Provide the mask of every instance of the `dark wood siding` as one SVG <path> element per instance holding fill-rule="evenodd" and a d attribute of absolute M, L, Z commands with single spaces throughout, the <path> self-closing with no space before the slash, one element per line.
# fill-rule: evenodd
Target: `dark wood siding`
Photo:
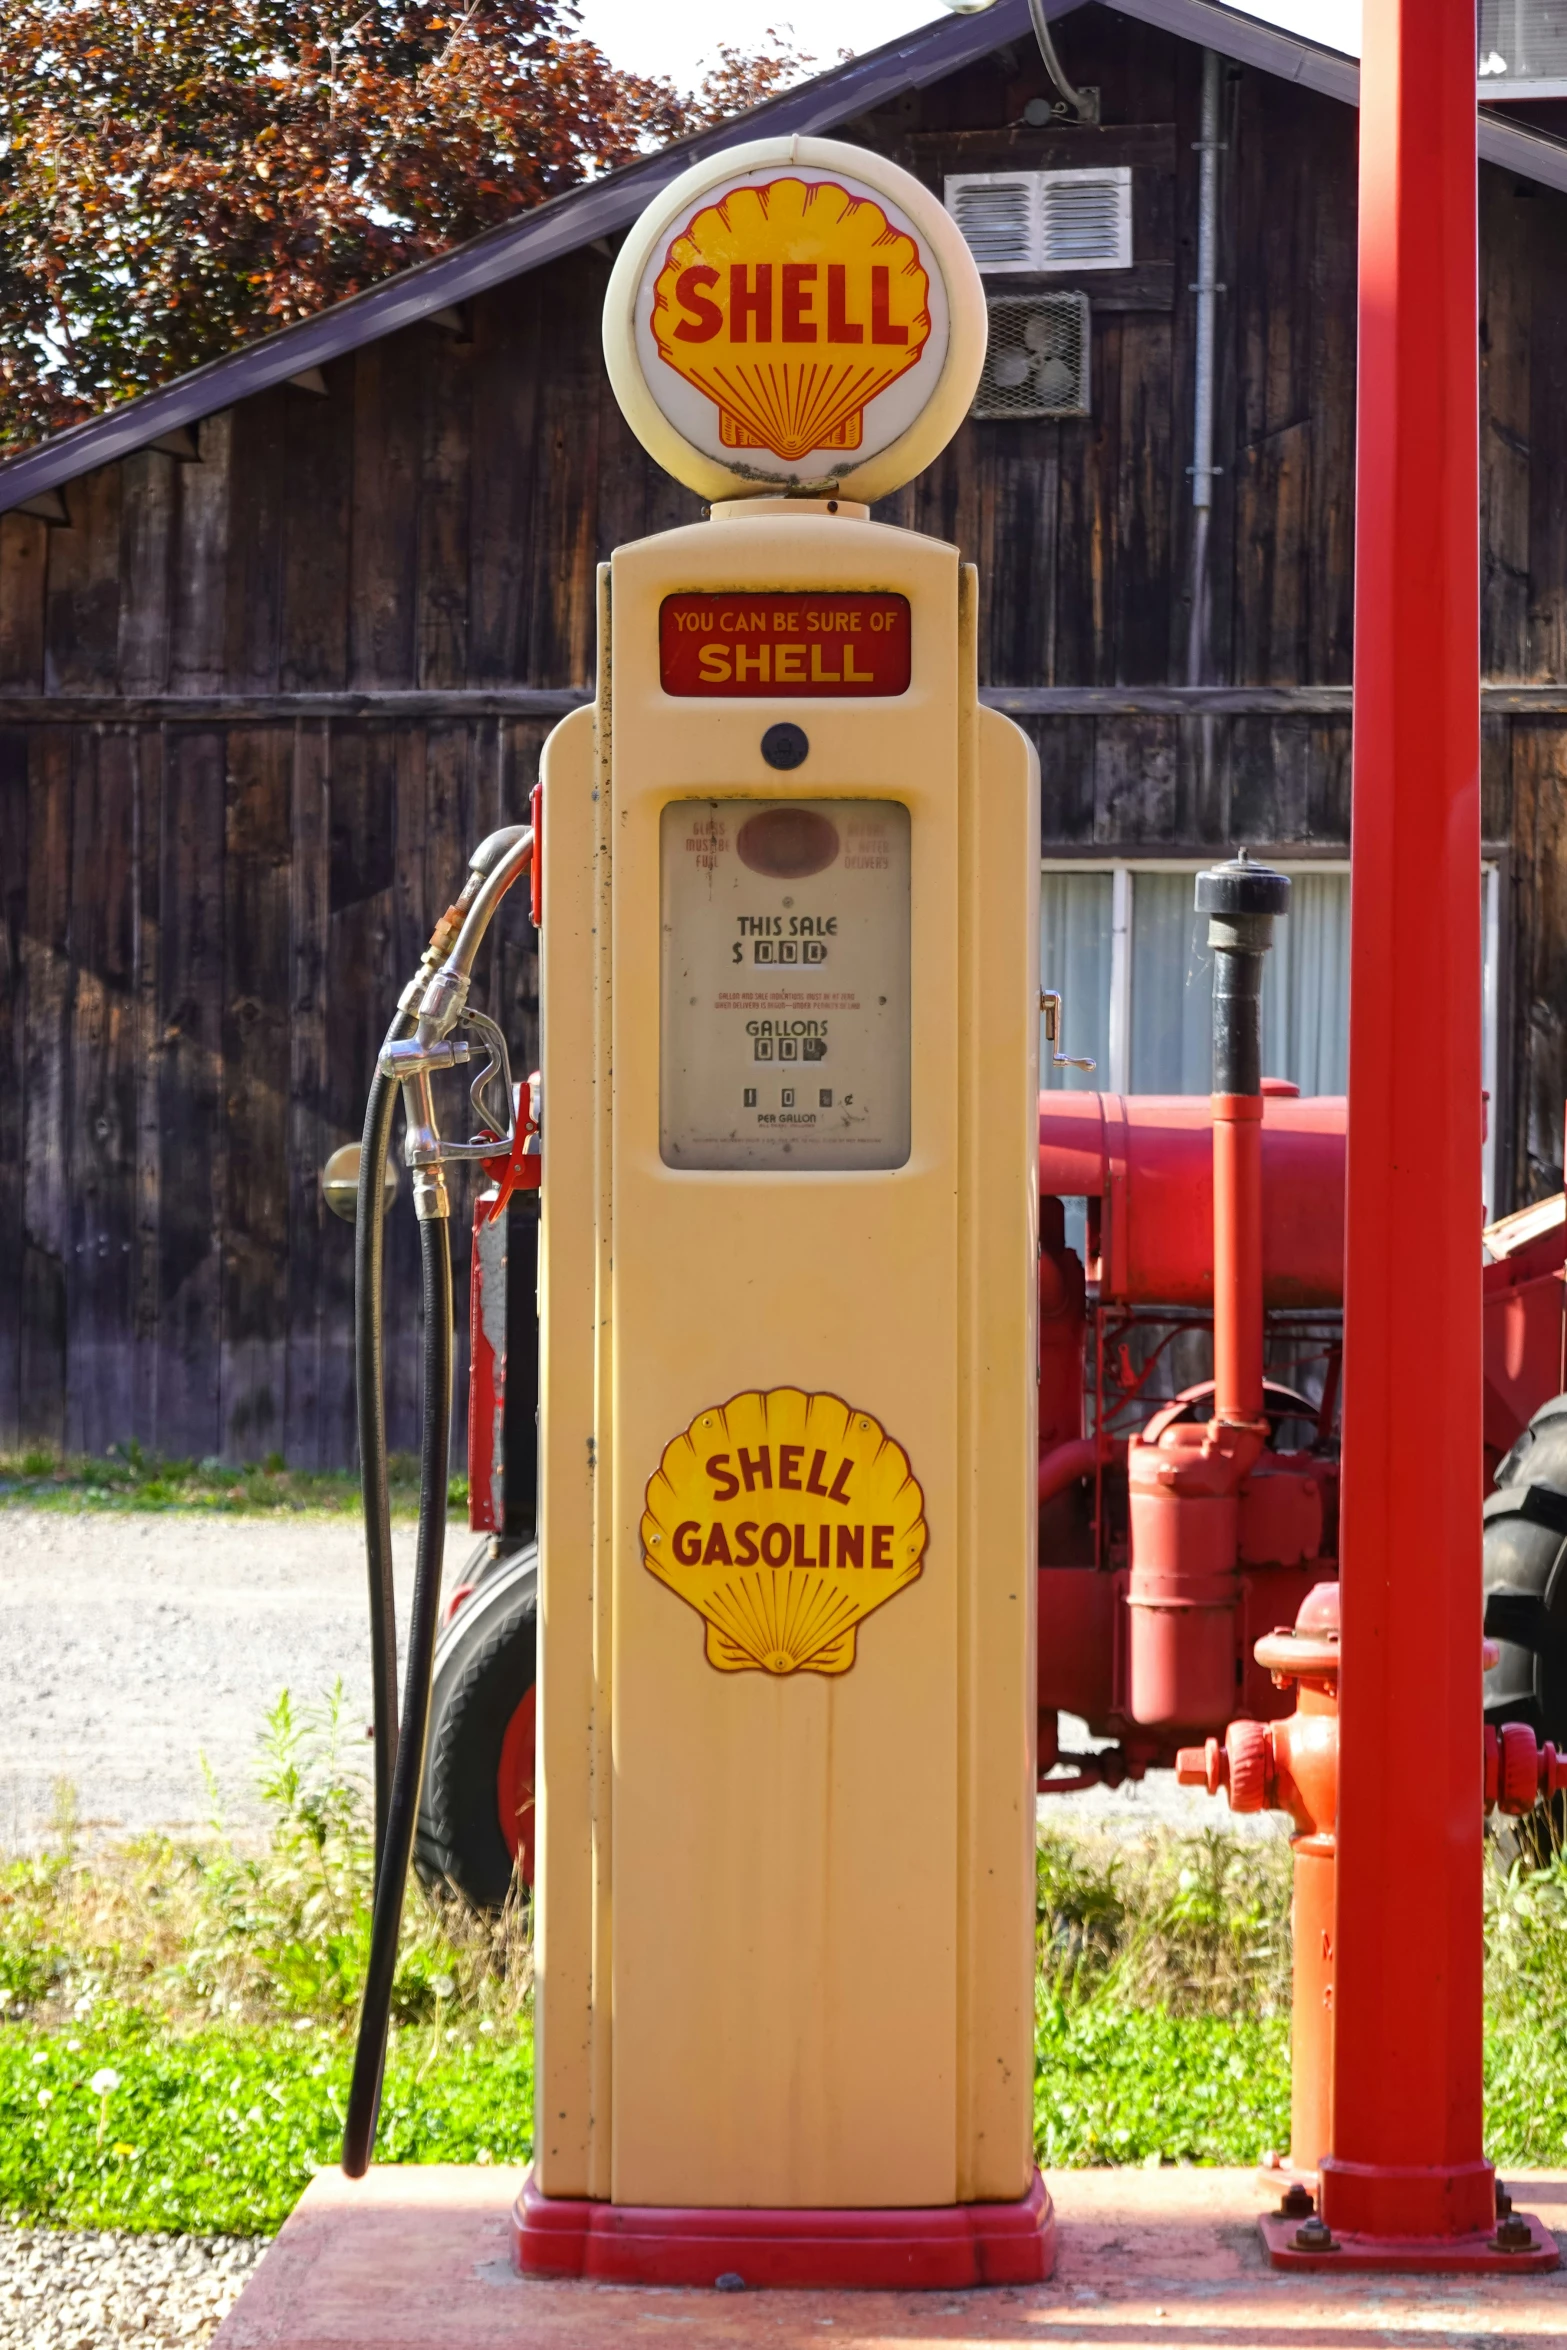
<path fill-rule="evenodd" d="M 594 654 L 594 565 L 618 542 L 695 518 L 700 508 L 635 446 L 606 386 L 598 324 L 611 255 L 595 247 L 479 298 L 456 324 L 416 326 L 328 364 L 322 394 L 280 387 L 201 424 L 198 462 L 151 449 L 68 485 L 68 525 L 0 517 L 0 1254 L 0 1443 L 20 1435 L 95 1450 L 128 1436 L 172 1452 L 336 1463 L 351 1458 L 350 1232 L 321 1208 L 320 1162 L 358 1131 L 373 1055 L 396 995 L 475 838 L 524 812 L 548 720 L 515 692 L 587 688 Z M 1080 422 L 972 423 L 884 518 L 956 540 L 983 567 L 982 676 L 1022 693 L 1043 763 L 1045 845 L 1053 851 L 1344 850 L 1350 816 L 1356 118 L 1348 108 L 1255 72 L 1226 69 L 1208 679 L 1241 702 L 1196 713 L 1162 690 L 1185 678 L 1191 591 L 1191 453 L 1199 50 L 1091 8 L 1063 27 L 1073 73 L 1103 91 L 1103 128 L 1028 127 L 1023 108 L 1046 91 L 1032 53 L 1009 50 L 846 129 L 939 186 L 947 170 L 1129 161 L 1134 176 L 1135 267 L 1080 282 L 1093 303 L 1093 414 Z M 1527 708 L 1490 695 L 1483 776 L 1486 837 L 1506 860 L 1508 1032 L 1500 1113 L 1517 1198 L 1560 1184 L 1567 1063 L 1567 521 L 1567 202 L 1487 168 L 1481 183 L 1484 659 L 1488 679 L 1534 693 Z M 415 1440 L 414 1237 L 406 1212 L 390 1225 L 393 1442 Z M 530 934 L 510 917 L 484 980 L 525 1072 L 536 1033 Z"/>

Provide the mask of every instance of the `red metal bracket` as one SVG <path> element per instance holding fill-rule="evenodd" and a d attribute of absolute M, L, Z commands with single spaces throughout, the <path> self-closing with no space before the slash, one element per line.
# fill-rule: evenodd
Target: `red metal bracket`
<path fill-rule="evenodd" d="M 510 1154 L 480 1162 L 494 1189 L 494 1196 L 483 1203 L 489 1221 L 500 1215 L 515 1191 L 542 1187 L 542 1126 L 539 1111 L 539 1072 L 533 1072 L 524 1089 L 518 1091 L 513 1142 Z"/>
<path fill-rule="evenodd" d="M 1560 2256 L 1555 2238 L 1534 2215 L 1513 2212 L 1499 2221 L 1495 2230 L 1450 2237 L 1369 2235 L 1330 2230 L 1319 2220 L 1271 2213 L 1258 2222 L 1271 2265 L 1278 2269 L 1349 2273 L 1384 2271 L 1412 2274 L 1488 2273 L 1531 2275 L 1556 2269 Z"/>

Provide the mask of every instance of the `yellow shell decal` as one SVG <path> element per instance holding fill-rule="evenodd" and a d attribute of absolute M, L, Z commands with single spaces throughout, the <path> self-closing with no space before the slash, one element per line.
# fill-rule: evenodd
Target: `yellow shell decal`
<path fill-rule="evenodd" d="M 674 238 L 655 286 L 652 326 L 659 357 L 718 406 L 723 447 L 766 449 L 788 464 L 815 450 L 860 448 L 864 407 L 919 361 L 931 332 L 928 276 L 915 238 L 891 223 L 879 205 L 836 184 L 788 178 L 737 187 L 697 212 Z"/>
<path fill-rule="evenodd" d="M 855 1662 L 858 1623 L 920 1576 L 927 1539 L 922 1493 L 904 1452 L 873 1417 L 830 1395 L 780 1388 L 744 1393 L 698 1414 L 686 1431 L 669 1443 L 647 1489 L 641 1529 L 645 1567 L 705 1619 L 707 1661 L 721 1671 L 844 1673 Z"/>

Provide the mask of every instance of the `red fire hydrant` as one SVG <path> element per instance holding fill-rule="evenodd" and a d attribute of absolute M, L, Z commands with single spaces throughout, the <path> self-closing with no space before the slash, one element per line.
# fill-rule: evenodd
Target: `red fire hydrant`
<path fill-rule="evenodd" d="M 1338 1758 L 1339 1592 L 1336 1581 L 1315 1585 L 1301 1606 L 1293 1630 L 1277 1630 L 1256 1643 L 1256 1658 L 1279 1686 L 1297 1685 L 1296 1712 L 1279 1722 L 1232 1721 L 1223 1739 L 1179 1752 L 1176 1775 L 1182 1784 L 1205 1785 L 1211 1794 L 1225 1787 L 1234 1812 L 1286 1811 L 1294 1821 L 1293 1958 L 1291 2172 L 1312 2174 L 1331 2144 L 1333 1952 Z"/>
<path fill-rule="evenodd" d="M 1334 1921 L 1339 1739 L 1338 1696 L 1340 1653 L 1339 1587 L 1335 1581 L 1315 1585 L 1301 1606 L 1293 1630 L 1277 1630 L 1257 1642 L 1254 1656 L 1279 1687 L 1297 1686 L 1296 1712 L 1272 1724 L 1239 1719 L 1201 1748 L 1181 1749 L 1176 1765 L 1179 1783 L 1227 1791 L 1236 1813 L 1281 1810 L 1294 1820 L 1291 2150 L 1285 2170 L 1300 2185 L 1312 2179 L 1332 2143 Z M 1539 1745 L 1527 1724 L 1514 1723 L 1484 1732 L 1484 1806 L 1518 1817 L 1567 1787 L 1567 1755 Z"/>

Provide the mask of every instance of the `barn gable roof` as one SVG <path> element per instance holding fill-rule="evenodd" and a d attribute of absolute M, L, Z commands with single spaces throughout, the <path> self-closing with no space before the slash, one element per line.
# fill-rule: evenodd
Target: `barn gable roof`
<path fill-rule="evenodd" d="M 981 13 L 948 17 L 844 63 L 749 112 L 556 197 L 430 261 L 417 265 L 309 319 L 271 334 L 0 463 L 0 514 L 43 496 L 88 471 L 179 434 L 206 416 L 440 312 L 629 226 L 660 188 L 697 160 L 758 136 L 824 135 L 906 92 L 938 82 L 1011 42 L 1031 39 L 1028 0 L 1000 0 Z M 1211 0 L 1113 0 L 1119 13 L 1350 105 L 1358 104 L 1359 68 L 1356 61 Z M 1479 126 L 1480 157 L 1553 188 L 1567 190 L 1567 144 L 1483 109 Z M 1048 17 L 1062 19 L 1088 0 L 1044 0 Z"/>

